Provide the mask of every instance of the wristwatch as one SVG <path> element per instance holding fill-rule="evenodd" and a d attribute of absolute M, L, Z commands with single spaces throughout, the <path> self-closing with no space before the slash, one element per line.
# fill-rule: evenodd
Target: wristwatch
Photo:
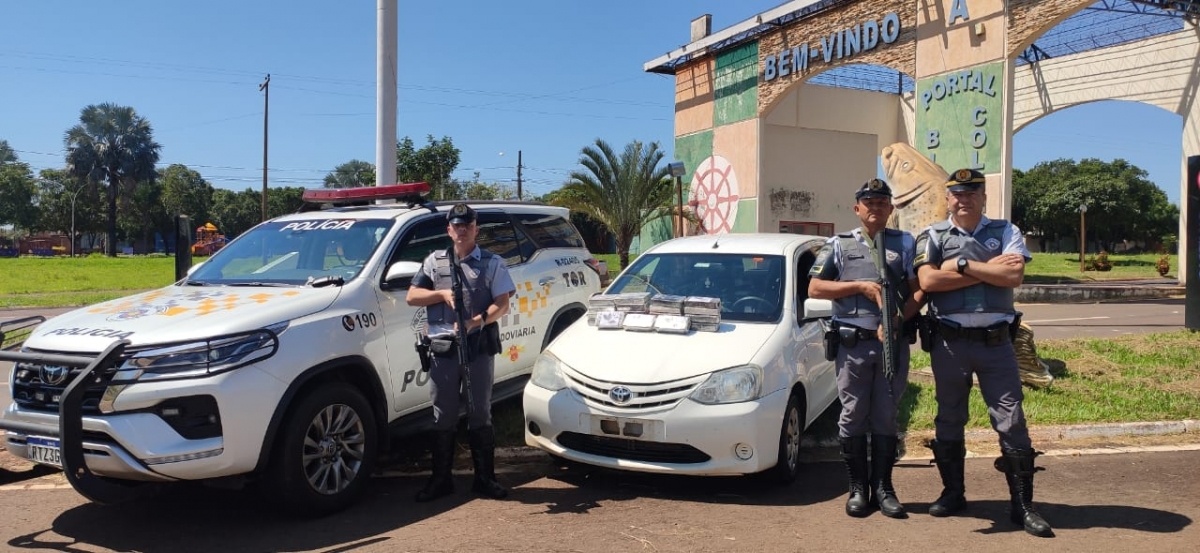
<path fill-rule="evenodd" d="M 963 257 L 958 258 L 956 267 L 959 274 L 964 274 L 964 273 L 968 266 L 969 260 Z"/>

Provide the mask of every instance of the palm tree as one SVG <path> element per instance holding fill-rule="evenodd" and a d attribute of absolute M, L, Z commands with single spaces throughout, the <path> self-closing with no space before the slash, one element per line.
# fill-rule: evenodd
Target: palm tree
<path fill-rule="evenodd" d="M 374 165 L 365 161 L 355 159 L 338 166 L 331 172 L 324 177 L 324 188 L 348 188 L 372 186 L 376 183 L 376 174 Z"/>
<path fill-rule="evenodd" d="M 116 256 L 117 198 L 121 187 L 132 190 L 139 181 L 150 180 L 156 177 L 155 165 L 159 159 L 160 145 L 154 141 L 150 123 L 138 115 L 133 108 L 109 103 L 86 106 L 81 112 L 80 123 L 65 132 L 67 170 L 73 175 L 86 178 L 92 181 L 106 183 L 107 201 L 107 227 L 106 254 L 111 257 Z"/>
<path fill-rule="evenodd" d="M 668 167 L 658 165 L 664 155 L 656 141 L 646 145 L 639 141 L 630 142 L 618 157 L 604 140 L 597 138 L 595 145 L 582 148 L 580 163 L 587 171 L 574 171 L 557 196 L 556 203 L 587 215 L 607 228 L 614 236 L 621 266 L 626 267 L 629 262 L 629 249 L 633 239 L 648 222 L 669 215 L 672 204 L 672 190 Z"/>

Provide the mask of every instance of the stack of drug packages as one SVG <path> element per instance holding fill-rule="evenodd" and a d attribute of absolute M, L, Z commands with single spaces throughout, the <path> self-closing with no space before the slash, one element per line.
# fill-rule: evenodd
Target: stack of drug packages
<path fill-rule="evenodd" d="M 700 297 L 690 297 L 656 294 L 647 293 L 594 294 L 590 297 L 587 315 L 588 324 L 601 329 L 621 329 L 633 331 L 654 331 L 666 333 L 685 334 L 690 330 L 713 332 L 719 329 L 721 302 L 720 298 Z"/>
<path fill-rule="evenodd" d="M 649 313 L 655 315 L 654 328 L 657 332 L 680 334 L 686 334 L 689 329 L 689 319 L 683 315 L 683 308 L 686 297 L 674 295 L 656 295 L 651 298 L 649 306 Z"/>
<path fill-rule="evenodd" d="M 686 298 L 683 305 L 683 313 L 689 320 L 691 329 L 706 332 L 715 332 L 719 329 L 721 318 L 721 298 L 691 296 Z"/>

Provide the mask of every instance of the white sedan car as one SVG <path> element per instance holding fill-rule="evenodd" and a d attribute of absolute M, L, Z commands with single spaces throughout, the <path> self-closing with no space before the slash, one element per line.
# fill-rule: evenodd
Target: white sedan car
<path fill-rule="evenodd" d="M 713 297 L 721 299 L 721 323 L 715 332 L 691 330 L 684 334 L 599 329 L 582 318 L 552 342 L 538 359 L 524 393 L 526 443 L 563 459 L 611 468 L 650 472 L 702 475 L 738 475 L 768 471 L 783 484 L 796 478 L 801 434 L 837 397 L 834 364 L 824 358 L 823 333 L 831 312 L 830 301 L 807 299 L 808 273 L 825 238 L 791 234 L 732 234 L 681 238 L 662 243 L 645 252 L 613 281 L 606 294 L 645 292 L 668 295 Z"/>

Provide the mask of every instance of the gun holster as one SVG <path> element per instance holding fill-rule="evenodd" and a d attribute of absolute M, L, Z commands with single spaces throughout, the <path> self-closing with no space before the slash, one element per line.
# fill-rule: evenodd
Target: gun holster
<path fill-rule="evenodd" d="M 415 348 L 423 372 L 428 372 L 431 368 L 432 362 L 430 358 L 430 350 L 429 339 L 422 335 L 415 344 Z"/>
<path fill-rule="evenodd" d="M 1010 341 L 1015 343 L 1020 326 L 1021 321 L 1023 313 L 1018 311 L 1015 314 L 1014 320 L 1010 323 L 1009 328 Z"/>
<path fill-rule="evenodd" d="M 824 333 L 824 356 L 827 361 L 835 361 L 841 340 L 837 324 L 830 324 Z"/>
<path fill-rule="evenodd" d="M 920 338 L 922 351 L 927 352 L 932 352 L 935 337 L 936 321 L 931 314 L 927 316 L 919 316 L 914 320 L 917 324 L 917 332 Z"/>
<path fill-rule="evenodd" d="M 919 314 L 914 318 L 903 322 L 903 333 L 909 344 L 915 344 L 917 340 L 917 337 L 920 325 L 921 316 Z"/>

